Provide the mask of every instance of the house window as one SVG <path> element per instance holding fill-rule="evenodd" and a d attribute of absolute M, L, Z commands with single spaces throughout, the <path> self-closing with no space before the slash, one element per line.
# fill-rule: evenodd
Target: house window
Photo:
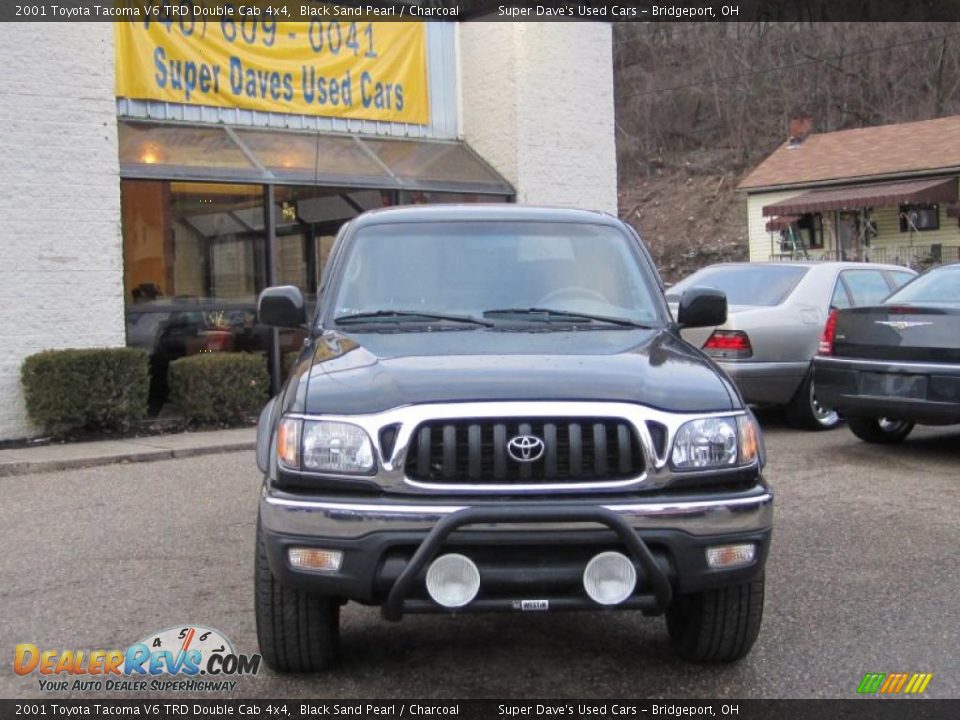
<path fill-rule="evenodd" d="M 939 206 L 935 204 L 900 205 L 900 233 L 939 229 Z"/>
<path fill-rule="evenodd" d="M 824 239 L 822 217 L 819 213 L 804 215 L 798 222 L 798 227 L 801 232 L 807 247 L 811 249 L 822 249 L 824 246 Z"/>

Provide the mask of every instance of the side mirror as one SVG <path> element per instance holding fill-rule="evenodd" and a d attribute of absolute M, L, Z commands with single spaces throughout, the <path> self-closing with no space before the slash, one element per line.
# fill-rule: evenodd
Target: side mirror
<path fill-rule="evenodd" d="M 714 326 L 725 324 L 727 317 L 727 301 L 725 293 L 717 289 L 702 287 L 693 287 L 684 292 L 680 299 L 677 317 L 677 321 L 681 328 L 690 328 Z"/>
<path fill-rule="evenodd" d="M 269 287 L 262 291 L 259 297 L 257 311 L 257 319 L 260 324 L 277 327 L 300 327 L 306 324 L 306 311 L 304 299 L 301 292 L 297 287 L 290 285 Z"/>

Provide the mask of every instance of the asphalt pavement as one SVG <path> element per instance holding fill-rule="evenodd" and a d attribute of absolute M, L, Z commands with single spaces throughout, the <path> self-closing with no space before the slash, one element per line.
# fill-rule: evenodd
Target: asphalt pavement
<path fill-rule="evenodd" d="M 900 447 L 884 448 L 862 444 L 845 428 L 829 433 L 794 432 L 772 417 L 764 419 L 770 461 L 767 473 L 777 492 L 774 545 L 768 565 L 765 616 L 758 644 L 745 660 L 729 666 L 689 665 L 673 655 L 662 620 L 624 613 L 409 617 L 397 625 L 382 621 L 377 610 L 350 604 L 343 613 L 342 658 L 338 668 L 321 676 L 278 676 L 268 670 L 240 680 L 232 696 L 251 698 L 643 698 L 852 697 L 865 672 L 932 672 L 927 697 L 960 697 L 960 561 L 960 429 L 922 429 Z M 36 674 L 22 677 L 12 672 L 14 645 L 29 642 L 43 649 L 76 650 L 123 648 L 160 629 L 194 623 L 220 629 L 241 653 L 256 652 L 252 583 L 255 515 L 260 482 L 252 450 L 233 453 L 0 478 L 0 659 L 0 697 L 93 698 L 82 692 L 41 693 Z"/>

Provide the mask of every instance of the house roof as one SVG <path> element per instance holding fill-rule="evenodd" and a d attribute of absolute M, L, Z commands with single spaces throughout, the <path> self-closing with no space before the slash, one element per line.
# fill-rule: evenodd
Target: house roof
<path fill-rule="evenodd" d="M 755 168 L 738 186 L 741 190 L 767 189 L 781 186 L 804 186 L 830 181 L 854 180 L 859 181 L 899 175 L 960 168 L 960 114 L 938 119 L 816 134 L 812 134 L 798 145 L 783 144 Z"/>

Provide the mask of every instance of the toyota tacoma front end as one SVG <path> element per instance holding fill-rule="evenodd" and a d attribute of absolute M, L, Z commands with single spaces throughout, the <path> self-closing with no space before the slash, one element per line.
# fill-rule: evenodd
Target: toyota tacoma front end
<path fill-rule="evenodd" d="M 666 616 L 668 631 L 682 657 L 726 662 L 746 655 L 758 635 L 763 609 L 764 566 L 771 536 L 773 494 L 763 478 L 764 452 L 760 429 L 735 388 L 711 360 L 679 338 L 679 328 L 722 324 L 726 311 L 725 297 L 713 289 L 693 288 L 681 299 L 676 321 L 670 316 L 655 267 L 637 235 L 614 217 L 582 211 L 510 206 L 434 206 L 377 211 L 357 217 L 342 229 L 328 262 L 316 310 L 308 322 L 304 299 L 294 287 L 269 288 L 260 296 L 261 323 L 308 328 L 306 345 L 282 390 L 264 409 L 259 423 L 257 459 L 264 476 L 257 529 L 256 596 L 258 634 L 264 661 L 281 671 L 317 671 L 336 659 L 340 607 L 350 601 L 377 606 L 388 621 L 413 613 L 524 612 L 631 610 Z"/>

